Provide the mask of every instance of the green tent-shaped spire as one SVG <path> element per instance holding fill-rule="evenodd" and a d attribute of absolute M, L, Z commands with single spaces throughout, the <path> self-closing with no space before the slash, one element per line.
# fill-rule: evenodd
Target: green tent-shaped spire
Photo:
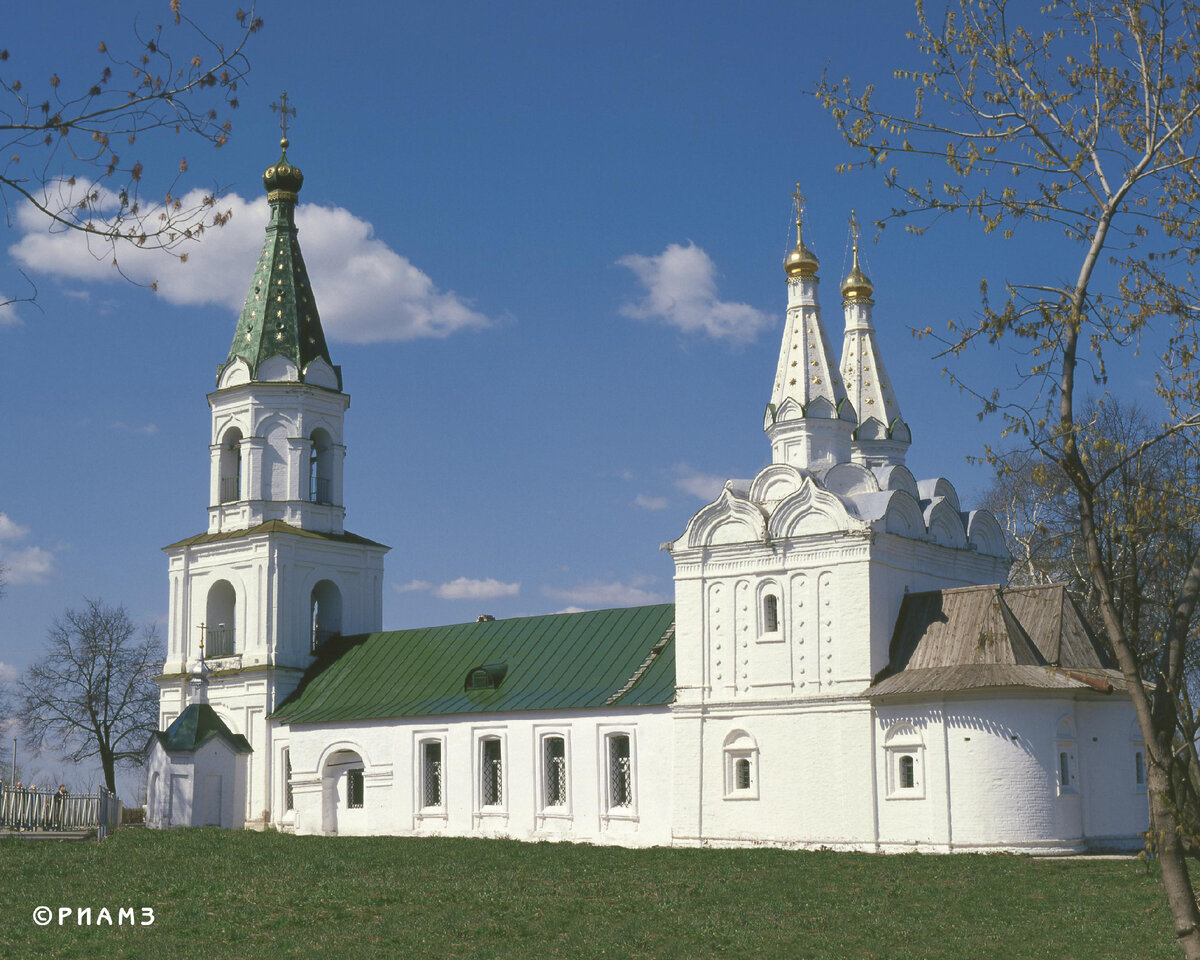
<path fill-rule="evenodd" d="M 287 138 L 281 140 L 281 157 L 264 172 L 263 180 L 271 211 L 264 244 L 239 319 L 228 357 L 218 370 L 218 380 L 227 366 L 239 358 L 248 363 L 251 380 L 257 380 L 260 365 L 273 356 L 280 355 L 294 362 L 304 380 L 304 370 L 311 361 L 320 357 L 333 367 L 298 240 L 294 214 L 304 175 L 287 158 Z M 334 367 L 340 388 L 340 368 Z"/>

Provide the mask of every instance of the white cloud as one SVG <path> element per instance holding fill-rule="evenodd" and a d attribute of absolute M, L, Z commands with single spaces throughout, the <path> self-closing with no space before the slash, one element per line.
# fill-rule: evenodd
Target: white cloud
<path fill-rule="evenodd" d="M 677 488 L 702 500 L 707 501 L 714 500 L 722 490 L 725 482 L 725 478 L 695 470 L 686 464 L 680 464 L 675 467 L 677 475 L 675 482 Z"/>
<path fill-rule="evenodd" d="M 584 608 L 572 605 L 553 612 L 556 614 L 571 614 L 585 612 Z"/>
<path fill-rule="evenodd" d="M 505 583 L 492 578 L 476 579 L 460 577 L 454 580 L 438 585 L 422 580 L 414 580 L 407 583 L 394 585 L 394 589 L 400 592 L 427 591 L 442 599 L 458 600 L 463 599 L 481 600 L 519 595 L 521 582 Z"/>
<path fill-rule="evenodd" d="M 12 682 L 16 680 L 19 672 L 15 666 L 0 661 L 0 684 L 7 682 Z"/>
<path fill-rule="evenodd" d="M 717 298 L 716 266 L 704 250 L 689 242 L 687 246 L 671 243 L 657 257 L 632 254 L 621 258 L 616 263 L 631 269 L 645 288 L 645 296 L 637 302 L 624 304 L 620 309 L 624 315 L 637 319 L 662 321 L 684 332 L 737 342 L 748 342 L 773 322 L 768 315 L 746 304 L 721 301 Z"/>
<path fill-rule="evenodd" d="M 0 291 L 0 327 L 20 325 L 22 321 L 17 310 L 16 301 L 12 300 Z"/>
<path fill-rule="evenodd" d="M 13 584 L 28 584 L 44 582 L 53 569 L 53 553 L 38 546 L 17 547 L 17 543 L 25 539 L 29 533 L 29 528 L 14 522 L 6 513 L 0 512 L 0 564 L 4 565 L 7 581 Z"/>
<path fill-rule="evenodd" d="M 516 596 L 520 590 L 520 582 L 504 583 L 492 578 L 479 580 L 461 577 L 432 589 L 434 595 L 443 599 L 491 599 L 501 597 Z"/>
<path fill-rule="evenodd" d="M 453 291 L 440 291 L 430 277 L 375 236 L 373 225 L 342 208 L 300 203 L 295 211 L 304 256 L 326 334 L 330 339 L 361 343 L 445 337 L 460 331 L 484 329 L 493 323 Z M 122 274 L 142 284 L 157 283 L 156 295 L 173 304 L 201 305 L 214 304 L 236 311 L 241 309 L 262 242 L 269 209 L 264 197 L 250 202 L 233 193 L 220 199 L 217 209 L 232 214 L 225 226 L 208 228 L 198 240 L 189 240 L 175 250 L 188 255 L 185 263 L 158 251 L 139 250 L 128 245 L 117 249 Z M 16 221 L 22 237 L 8 251 L 27 270 L 78 281 L 115 281 L 121 276 L 112 265 L 112 252 L 104 241 L 73 231 L 48 232 L 44 219 L 28 204 L 18 210 Z M 181 199 L 185 209 L 200 202 L 204 194 L 196 190 Z"/>
<path fill-rule="evenodd" d="M 573 604 L 565 612 L 578 612 L 582 609 L 593 609 L 665 602 L 668 598 L 647 588 L 656 581 L 652 577 L 634 576 L 628 582 L 593 580 L 566 589 L 543 587 L 541 592 L 546 596 Z"/>
<path fill-rule="evenodd" d="M 431 582 L 419 580 L 414 580 L 404 584 L 393 584 L 393 588 L 398 592 L 426 591 L 432 588 Z"/>
<path fill-rule="evenodd" d="M 664 497 L 654 497 L 639 493 L 634 500 L 634 504 L 639 507 L 650 510 L 661 510 L 666 509 L 669 505 L 669 501 Z"/>
<path fill-rule="evenodd" d="M 116 421 L 110 425 L 110 429 L 120 432 L 134 433 L 149 436 L 156 434 L 159 429 L 155 423 L 148 423 L 144 425 L 135 427 L 122 421 Z"/>

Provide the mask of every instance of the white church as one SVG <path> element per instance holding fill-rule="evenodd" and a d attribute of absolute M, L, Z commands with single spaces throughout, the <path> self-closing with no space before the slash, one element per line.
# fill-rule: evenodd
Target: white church
<path fill-rule="evenodd" d="M 160 730 L 148 742 L 148 823 L 158 827 L 213 824 L 331 835 L 451 835 L 573 840 L 608 844 L 818 847 L 870 851 L 1018 851 L 1054 853 L 1139 847 L 1148 820 L 1143 745 L 1126 690 L 1073 600 L 1061 586 L 1005 588 L 1010 559 L 996 519 L 985 511 L 964 509 L 948 479 L 916 479 L 904 464 L 911 437 L 886 372 L 872 319 L 873 287 L 857 261 L 841 287 L 845 337 L 837 363 L 818 301 L 818 259 L 800 237 L 785 262 L 787 302 L 779 359 L 763 422 L 772 461 L 751 480 L 731 480 L 666 548 L 675 563 L 675 603 L 383 632 L 384 545 L 344 530 L 344 419 L 350 401 L 327 347 L 293 219 L 303 174 L 288 159 L 284 152 L 263 176 L 272 216 L 230 351 L 211 394 L 211 475 L 207 531 L 169 545 L 169 641 L 161 678 Z"/>

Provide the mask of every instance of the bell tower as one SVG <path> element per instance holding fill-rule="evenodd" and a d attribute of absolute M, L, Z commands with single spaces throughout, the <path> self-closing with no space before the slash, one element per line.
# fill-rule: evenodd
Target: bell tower
<path fill-rule="evenodd" d="M 346 531 L 343 467 L 346 452 L 344 422 L 351 398 L 343 391 L 341 369 L 332 362 L 300 248 L 294 213 L 304 176 L 288 156 L 286 93 L 283 99 L 284 131 L 279 158 L 262 175 L 270 211 L 266 234 L 227 356 L 217 368 L 216 389 L 207 396 L 210 412 L 208 530 L 168 546 L 170 599 L 167 658 L 160 681 L 160 729 L 165 730 L 190 702 L 189 677 L 199 669 L 208 676 L 207 701 L 234 734 L 246 736 L 251 748 L 245 819 L 254 820 L 271 805 L 269 715 L 292 690 L 323 645 L 338 637 L 381 629 L 384 545 Z"/>

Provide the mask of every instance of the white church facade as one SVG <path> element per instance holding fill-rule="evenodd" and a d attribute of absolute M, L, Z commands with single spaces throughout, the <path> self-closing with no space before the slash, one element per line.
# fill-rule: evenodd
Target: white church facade
<path fill-rule="evenodd" d="M 764 421 L 772 461 L 751 480 L 731 480 L 666 548 L 676 565 L 674 604 L 382 631 L 383 545 L 344 530 L 343 430 L 349 399 L 327 347 L 293 223 L 302 173 L 282 156 L 263 175 L 272 212 L 264 247 L 213 394 L 209 529 L 167 548 L 170 586 L 169 652 L 161 675 L 160 730 L 149 742 L 147 821 L 153 826 L 273 827 L 305 834 L 476 835 L 638 845 L 770 845 L 876 851 L 1056 851 L 1138 848 L 1147 820 L 1144 754 L 1129 698 L 1078 608 L 1062 587 L 1004 587 L 1010 561 L 999 525 L 986 511 L 965 511 L 945 478 L 917 480 L 904 464 L 911 437 L 888 378 L 873 324 L 873 288 L 857 262 L 841 287 L 845 338 L 836 363 L 818 301 L 818 261 L 800 237 L 785 263 L 788 298 L 778 365 Z"/>

